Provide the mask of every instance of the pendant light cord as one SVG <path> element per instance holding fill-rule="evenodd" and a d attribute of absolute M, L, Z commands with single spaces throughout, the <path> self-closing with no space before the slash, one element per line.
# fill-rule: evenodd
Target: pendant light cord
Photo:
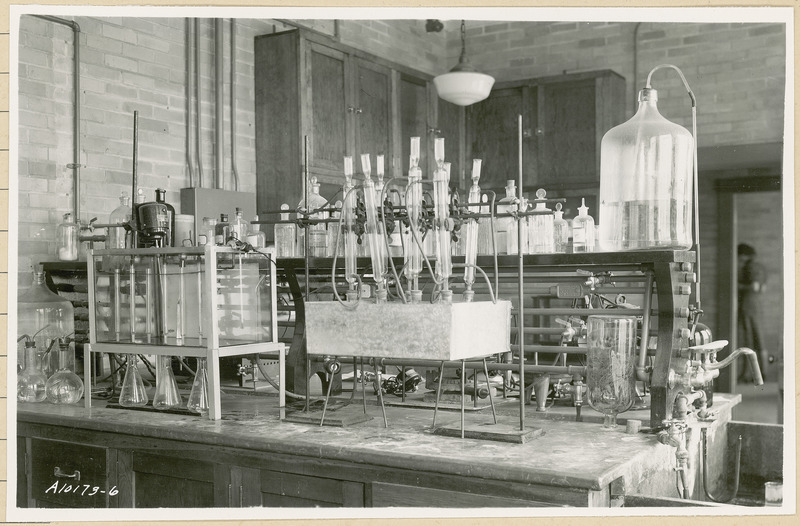
<path fill-rule="evenodd" d="M 651 89 L 651 77 L 658 69 L 670 68 L 674 69 L 680 77 L 691 100 L 693 146 L 693 195 L 694 235 L 696 258 L 696 306 L 699 311 L 701 307 L 700 284 L 701 283 L 700 264 L 700 242 L 699 219 L 699 195 L 698 156 L 697 133 L 696 98 L 682 72 L 677 66 L 670 64 L 662 64 L 653 68 L 648 74 L 646 84 L 647 89 Z"/>

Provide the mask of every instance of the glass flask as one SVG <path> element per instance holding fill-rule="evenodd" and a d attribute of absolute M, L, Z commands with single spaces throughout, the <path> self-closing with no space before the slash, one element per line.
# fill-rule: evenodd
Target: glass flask
<path fill-rule="evenodd" d="M 635 316 L 590 315 L 587 324 L 588 364 L 587 375 L 588 402 L 592 408 L 604 415 L 603 427 L 609 429 L 616 428 L 616 414 L 629 410 L 635 400 L 635 377 L 634 373 L 635 361 L 636 322 Z"/>
<path fill-rule="evenodd" d="M 288 258 L 296 257 L 296 236 L 297 226 L 293 223 L 279 223 L 275 225 L 275 244 L 277 257 Z M 281 221 L 289 221 L 289 205 L 284 203 L 280 206 L 282 211 L 280 215 Z"/>
<path fill-rule="evenodd" d="M 563 218 L 562 203 L 556 203 L 555 207 L 553 224 L 554 244 L 554 252 L 559 253 L 564 253 L 568 252 L 569 245 L 570 227 L 569 223 Z"/>
<path fill-rule="evenodd" d="M 236 207 L 233 221 L 231 224 L 231 235 L 238 240 L 243 242 L 245 241 L 250 230 L 250 223 L 246 220 L 243 217 L 241 208 Z"/>
<path fill-rule="evenodd" d="M 56 404 L 72 404 L 78 402 L 82 397 L 84 393 L 84 384 L 79 376 L 70 370 L 70 364 L 73 360 L 68 341 L 59 340 L 59 365 L 58 370 L 46 381 L 46 392 L 47 400 Z"/>
<path fill-rule="evenodd" d="M 155 409 L 162 410 L 173 408 L 179 408 L 182 404 L 182 400 L 172 368 L 172 356 L 157 356 L 156 383 L 156 390 L 154 395 L 152 404 Z"/>
<path fill-rule="evenodd" d="M 32 286 L 22 295 L 17 299 L 17 337 L 28 336 L 35 343 L 35 347 L 42 363 L 40 364 L 45 375 L 50 375 L 57 365 L 56 353 L 53 353 L 52 366 L 50 356 L 43 356 L 52 347 L 58 338 L 68 338 L 74 334 L 74 307 L 70 301 L 51 291 L 45 283 L 45 273 L 37 270 L 34 274 Z M 18 346 L 18 356 L 19 364 L 23 362 L 25 346 L 20 342 Z M 70 343 L 71 347 L 74 351 L 74 343 Z"/>
<path fill-rule="evenodd" d="M 187 409 L 192 412 L 204 415 L 207 415 L 209 410 L 208 393 L 207 365 L 205 358 L 197 358 L 197 369 L 187 404 Z"/>
<path fill-rule="evenodd" d="M 308 198 L 308 204 L 305 203 L 305 198 L 298 203 L 298 208 L 310 212 L 309 219 L 327 219 L 329 214 L 323 211 L 317 211 L 327 205 L 327 200 L 320 195 L 320 185 L 317 181 L 317 177 L 311 177 L 311 186 Z M 305 229 L 308 234 L 308 242 L 309 256 L 314 257 L 326 257 L 328 237 L 325 223 L 309 224 Z"/>
<path fill-rule="evenodd" d="M 215 226 L 215 245 L 224 245 L 226 244 L 231 231 L 231 227 L 228 221 L 228 214 L 221 214 L 219 220 Z"/>
<path fill-rule="evenodd" d="M 657 109 L 657 90 L 646 88 L 639 91 L 639 107 L 637 113 L 628 121 L 609 130 L 604 136 L 601 143 L 600 198 L 600 245 L 602 251 L 658 249 L 663 248 L 688 249 L 692 244 L 692 187 L 694 139 L 688 130 L 665 119 Z"/>
<path fill-rule="evenodd" d="M 26 341 L 24 355 L 24 368 L 18 373 L 17 384 L 17 400 L 23 402 L 41 402 L 45 400 L 46 396 L 46 385 L 47 379 L 40 366 L 36 345 L 33 341 Z"/>
<path fill-rule="evenodd" d="M 588 213 L 588 207 L 585 206 L 585 199 L 582 198 L 582 205 L 578 207 L 579 215 L 572 219 L 573 252 L 577 253 L 582 252 L 590 252 L 594 251 L 596 230 L 595 229 L 594 219 Z"/>
<path fill-rule="evenodd" d="M 119 197 L 120 205 L 112 211 L 109 217 L 108 225 L 120 225 L 129 223 L 132 217 L 132 210 L 130 204 L 130 199 L 124 190 Z M 122 249 L 130 247 L 130 232 L 122 227 L 115 227 L 111 226 L 107 228 L 106 248 L 111 249 Z M 103 261 L 103 267 L 112 270 L 115 268 L 122 268 L 123 262 L 122 256 L 104 256 Z"/>
<path fill-rule="evenodd" d="M 498 254 L 517 254 L 518 238 L 517 223 L 514 217 L 509 216 L 495 219 L 495 226 L 497 250 Z M 514 212 L 517 208 L 516 188 L 514 180 L 508 180 L 505 188 L 506 196 L 500 200 L 497 206 L 497 214 Z"/>
<path fill-rule="evenodd" d="M 126 370 L 119 398 L 119 405 L 126 407 L 141 407 L 146 405 L 149 400 L 141 375 L 138 368 L 138 358 L 136 354 L 127 354 Z"/>
<path fill-rule="evenodd" d="M 78 224 L 74 222 L 71 213 L 67 213 L 63 215 L 63 222 L 57 226 L 57 249 L 58 259 L 62 261 L 75 261 L 78 259 L 79 239 L 79 228 Z"/>
<path fill-rule="evenodd" d="M 546 206 L 546 191 L 540 188 L 536 192 L 535 208 L 534 209 L 535 214 L 528 216 L 529 222 L 528 238 L 529 240 L 529 253 L 538 254 L 551 253 L 555 252 L 554 243 L 554 216 L 553 211 Z"/>

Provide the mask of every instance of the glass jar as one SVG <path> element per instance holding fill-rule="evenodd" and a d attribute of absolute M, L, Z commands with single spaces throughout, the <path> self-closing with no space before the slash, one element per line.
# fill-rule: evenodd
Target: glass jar
<path fill-rule="evenodd" d="M 588 207 L 585 206 L 585 200 L 582 198 L 582 204 L 579 208 L 579 215 L 573 218 L 572 225 L 573 252 L 578 253 L 594 251 L 595 243 L 595 235 L 596 231 L 593 217 L 588 214 Z"/>
<path fill-rule="evenodd" d="M 686 129 L 665 119 L 657 109 L 657 90 L 647 88 L 639 91 L 639 107 L 637 113 L 628 121 L 609 130 L 604 136 L 601 143 L 600 196 L 600 249 L 605 251 L 660 249 L 689 249 L 692 245 L 692 196 L 694 139 Z"/>
<path fill-rule="evenodd" d="M 511 216 L 501 217 L 495 219 L 496 245 L 498 254 L 517 254 L 518 250 L 518 243 L 517 220 Z M 510 213 L 517 210 L 516 186 L 514 180 L 508 180 L 505 188 L 506 196 L 500 200 L 497 206 L 497 214 Z"/>
<path fill-rule="evenodd" d="M 317 181 L 317 177 L 311 177 L 311 186 L 308 198 L 308 202 L 306 205 L 304 197 L 298 205 L 298 209 L 306 210 L 309 214 L 309 219 L 326 219 L 330 216 L 328 212 L 319 210 L 327 206 L 327 200 L 320 195 L 320 185 Z M 328 237 L 326 223 L 317 223 L 315 224 L 309 224 L 305 229 L 304 235 L 308 234 L 308 244 L 309 256 L 314 257 L 326 257 Z"/>
<path fill-rule="evenodd" d="M 52 367 L 50 356 L 45 356 L 46 352 L 54 347 L 56 341 L 60 338 L 66 339 L 74 335 L 74 307 L 70 301 L 51 291 L 45 283 L 45 273 L 37 270 L 34 274 L 32 286 L 17 299 L 17 339 L 22 338 L 26 335 L 34 342 L 36 351 L 42 360 L 41 366 L 44 373 L 49 376 L 57 365 L 56 352 L 51 351 L 52 359 Z M 23 362 L 24 344 L 20 343 L 18 347 L 18 361 Z M 74 343 L 70 343 L 70 347 L 74 350 Z"/>
<path fill-rule="evenodd" d="M 297 256 L 296 247 L 296 240 L 297 226 L 293 223 L 279 223 L 274 226 L 275 236 L 276 257 L 291 258 Z M 289 205 L 284 203 L 281 207 L 280 221 L 289 221 Z"/>
<path fill-rule="evenodd" d="M 235 214 L 231 227 L 231 235 L 241 242 L 246 242 L 248 234 L 250 230 L 250 223 L 243 218 L 243 213 L 240 207 L 236 207 Z"/>
<path fill-rule="evenodd" d="M 71 212 L 63 215 L 63 222 L 57 226 L 57 249 L 58 259 L 62 261 L 74 261 L 78 260 L 79 241 L 79 225 L 73 221 Z"/>
<path fill-rule="evenodd" d="M 624 412 L 631 408 L 635 400 L 635 366 L 636 316 L 590 315 L 587 322 L 587 343 L 588 347 L 587 366 L 587 395 L 589 406 L 604 415 L 604 428 L 611 429 L 616 428 L 616 417 L 618 413 Z"/>
<path fill-rule="evenodd" d="M 215 234 L 217 222 L 216 218 L 203 217 L 203 229 L 198 239 L 198 244 L 209 245 L 215 245 Z"/>
<path fill-rule="evenodd" d="M 554 217 L 553 210 L 546 207 L 546 190 L 539 188 L 536 193 L 535 207 L 533 215 L 528 216 L 529 224 L 528 236 L 529 242 L 529 253 L 536 254 L 554 253 Z"/>
<path fill-rule="evenodd" d="M 553 227 L 554 241 L 554 251 L 557 253 L 567 253 L 569 248 L 570 226 L 568 222 L 563 217 L 562 203 L 557 203 L 555 207 Z"/>

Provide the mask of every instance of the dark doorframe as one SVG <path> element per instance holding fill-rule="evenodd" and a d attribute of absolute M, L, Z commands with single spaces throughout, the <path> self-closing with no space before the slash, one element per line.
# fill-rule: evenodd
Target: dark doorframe
<path fill-rule="evenodd" d="M 738 285 L 736 248 L 738 235 L 736 194 L 747 192 L 781 191 L 781 175 L 767 175 L 765 176 L 721 178 L 716 181 L 715 188 L 717 193 L 718 211 L 718 263 L 719 267 L 718 280 L 718 290 L 720 299 L 728 297 L 730 301 L 719 301 L 718 327 L 719 333 L 729 335 L 730 341 L 728 350 L 737 349 L 737 309 Z M 736 381 L 738 374 L 737 363 L 735 362 L 728 367 L 721 370 L 715 389 L 721 392 L 736 392 Z"/>

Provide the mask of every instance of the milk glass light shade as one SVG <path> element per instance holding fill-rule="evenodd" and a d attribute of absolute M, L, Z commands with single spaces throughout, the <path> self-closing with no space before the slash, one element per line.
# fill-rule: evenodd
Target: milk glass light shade
<path fill-rule="evenodd" d="M 438 76 L 433 79 L 439 97 L 446 101 L 462 106 L 468 106 L 487 98 L 494 83 L 494 78 L 489 75 L 477 72 L 470 63 L 466 55 L 465 42 L 465 24 L 462 19 L 461 28 L 461 35 L 462 49 L 458 64 L 447 73 Z"/>

